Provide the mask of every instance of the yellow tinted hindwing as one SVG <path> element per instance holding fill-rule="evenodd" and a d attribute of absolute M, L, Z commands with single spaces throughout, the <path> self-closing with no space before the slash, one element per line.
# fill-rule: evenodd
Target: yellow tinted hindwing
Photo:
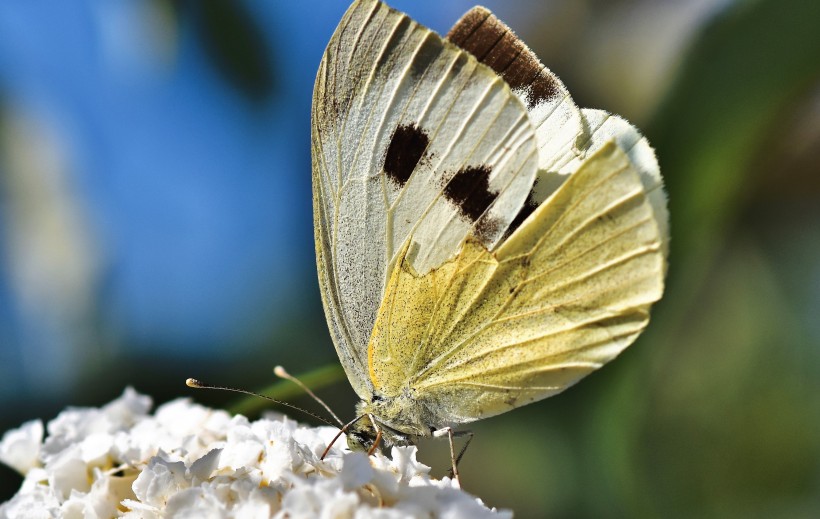
<path fill-rule="evenodd" d="M 407 244 L 390 277 L 368 347 L 368 371 L 375 390 L 388 398 L 409 390 L 413 398 L 438 415 L 443 423 L 467 422 L 496 414 L 558 393 L 612 358 L 633 341 L 648 323 L 648 307 L 662 295 L 664 262 L 659 227 L 638 174 L 620 147 L 610 142 L 586 161 L 549 200 L 540 206 L 495 252 L 489 252 L 477 240 L 467 237 L 458 256 L 425 275 L 418 276 L 406 260 L 411 247 Z"/>

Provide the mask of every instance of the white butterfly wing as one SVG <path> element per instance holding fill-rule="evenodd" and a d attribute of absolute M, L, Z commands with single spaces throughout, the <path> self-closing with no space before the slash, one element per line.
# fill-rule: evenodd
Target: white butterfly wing
<path fill-rule="evenodd" d="M 557 171 L 559 165 L 577 156 L 575 141 L 583 132 L 583 120 L 581 111 L 575 104 L 568 91 L 559 78 L 543 65 L 533 51 L 504 23 L 484 7 L 476 6 L 466 13 L 448 32 L 447 39 L 473 55 L 482 63 L 490 67 L 507 82 L 526 107 L 535 131 L 539 149 L 539 171 Z"/>
<path fill-rule="evenodd" d="M 524 105 L 499 76 L 472 56 L 398 12 L 374 0 L 355 1 L 341 21 L 326 50 L 315 83 L 312 119 L 312 149 L 316 248 L 320 287 L 331 333 L 341 361 L 356 392 L 365 399 L 373 392 L 367 372 L 367 345 L 384 291 L 385 279 L 399 251 L 412 235 L 412 244 L 405 259 L 417 273 L 427 273 L 455 255 L 466 235 L 473 235 L 490 250 L 501 240 L 532 188 L 538 165 L 537 137 Z"/>

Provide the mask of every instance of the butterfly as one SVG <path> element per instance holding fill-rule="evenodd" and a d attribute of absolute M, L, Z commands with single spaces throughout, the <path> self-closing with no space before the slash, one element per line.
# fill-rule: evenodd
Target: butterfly
<path fill-rule="evenodd" d="M 316 255 L 321 294 L 330 332 L 342 365 L 360 401 L 356 420 L 347 426 L 350 447 L 373 450 L 381 442 L 406 446 L 422 436 L 449 436 L 455 476 L 457 461 L 452 447 L 455 427 L 556 395 L 618 355 L 648 324 L 650 307 L 663 294 L 668 240 L 666 198 L 655 154 L 645 138 L 624 119 L 603 111 L 577 108 L 564 85 L 507 26 L 485 8 L 473 7 L 443 37 L 377 0 L 357 0 L 349 7 L 327 46 L 316 77 L 312 110 L 312 174 Z"/>

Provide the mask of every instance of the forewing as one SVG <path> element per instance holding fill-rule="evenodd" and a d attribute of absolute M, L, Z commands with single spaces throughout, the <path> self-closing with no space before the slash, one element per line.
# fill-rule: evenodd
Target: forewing
<path fill-rule="evenodd" d="M 316 249 L 321 291 L 332 336 L 351 383 L 359 395 L 366 398 L 372 390 L 366 372 L 366 347 L 384 291 L 385 278 L 401 247 L 413 240 L 404 258 L 417 272 L 427 272 L 455 256 L 465 236 L 474 235 L 487 249 L 495 247 L 522 206 L 535 178 L 538 159 L 535 134 L 523 104 L 498 75 L 473 57 L 380 1 L 356 1 L 345 15 L 327 47 L 318 72 L 314 92 L 312 122 L 312 148 Z"/>
<path fill-rule="evenodd" d="M 536 132 L 539 150 L 539 170 L 546 172 L 557 172 L 561 165 L 577 157 L 575 142 L 583 133 L 583 119 L 581 111 L 575 104 L 568 91 L 559 78 L 541 63 L 533 51 L 504 23 L 485 7 L 477 6 L 467 12 L 448 32 L 447 39 L 473 55 L 482 63 L 490 67 L 506 81 L 525 105 Z"/>
<path fill-rule="evenodd" d="M 484 7 L 477 6 L 468 11 L 450 30 L 446 38 L 476 57 L 480 62 L 490 67 L 505 79 L 527 108 L 529 117 L 536 130 L 539 152 L 539 169 L 536 179 L 524 205 L 508 230 L 508 235 L 522 224 L 525 219 L 564 182 L 577 167 L 580 160 L 593 151 L 583 146 L 588 140 L 583 112 L 574 102 L 569 92 L 558 77 L 542 64 L 534 52 L 504 23 Z"/>
<path fill-rule="evenodd" d="M 427 275 L 418 275 L 405 262 L 393 273 L 376 326 L 369 352 L 369 375 L 376 389 L 389 396 L 409 387 L 414 398 L 437 415 L 437 425 L 466 422 L 499 413 L 560 392 L 617 355 L 636 338 L 648 322 L 649 308 L 662 295 L 665 266 L 660 225 L 639 173 L 618 145 L 610 141 L 593 154 L 519 229 L 492 253 L 475 240 L 467 239 L 458 257 Z M 400 381 L 396 374 L 402 372 L 414 374 Z"/>

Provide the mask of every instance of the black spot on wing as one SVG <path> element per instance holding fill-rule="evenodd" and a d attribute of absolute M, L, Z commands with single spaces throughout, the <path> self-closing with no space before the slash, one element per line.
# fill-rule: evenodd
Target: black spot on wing
<path fill-rule="evenodd" d="M 445 186 L 443 192 L 446 198 L 457 207 L 461 215 L 476 223 L 497 197 L 499 195 L 489 190 L 489 179 L 492 168 L 486 165 L 470 166 L 463 168 L 456 173 Z"/>
<path fill-rule="evenodd" d="M 429 137 L 425 132 L 413 124 L 398 126 L 392 136 L 385 155 L 384 170 L 388 177 L 400 187 L 406 184 L 415 168 L 420 163 L 429 143 Z"/>
<path fill-rule="evenodd" d="M 502 229 L 504 222 L 498 218 L 491 216 L 490 213 L 485 213 L 478 222 L 474 225 L 474 234 L 479 241 L 488 248 L 490 244 Z"/>

